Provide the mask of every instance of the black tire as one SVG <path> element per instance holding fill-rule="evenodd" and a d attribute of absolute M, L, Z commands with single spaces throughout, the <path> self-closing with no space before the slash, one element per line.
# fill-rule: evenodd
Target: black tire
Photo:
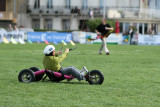
<path fill-rule="evenodd" d="M 25 69 L 23 70 L 19 73 L 18 78 L 19 82 L 25 82 L 29 83 L 30 82 L 34 82 L 35 80 L 35 76 L 32 70 L 28 69 Z"/>
<path fill-rule="evenodd" d="M 33 72 L 40 71 L 40 69 L 36 67 L 30 67 L 32 68 L 28 68 L 31 69 Z"/>
<path fill-rule="evenodd" d="M 35 76 L 35 81 L 40 81 L 43 77 L 44 74 L 42 75 Z M 32 68 L 28 68 L 34 72 L 39 71 L 40 71 L 40 69 L 36 67 L 30 67 Z"/>
<path fill-rule="evenodd" d="M 101 71 L 97 70 L 93 70 L 87 73 L 87 78 L 86 79 L 89 83 L 89 84 L 93 85 L 91 84 L 99 84 L 99 85 L 103 83 L 104 80 L 104 76 Z"/>

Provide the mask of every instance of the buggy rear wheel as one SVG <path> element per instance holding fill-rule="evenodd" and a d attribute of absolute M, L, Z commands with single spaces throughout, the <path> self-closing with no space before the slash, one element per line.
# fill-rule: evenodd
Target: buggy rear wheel
<path fill-rule="evenodd" d="M 43 77 L 44 73 L 43 75 L 35 75 L 35 81 L 40 81 Z M 32 68 L 28 68 L 34 72 L 39 71 L 40 71 L 40 69 L 36 67 L 30 67 Z"/>
<path fill-rule="evenodd" d="M 87 73 L 87 78 L 86 79 L 89 83 L 90 84 L 102 84 L 104 80 L 104 76 L 101 71 L 97 70 L 93 70 Z"/>
<path fill-rule="evenodd" d="M 18 78 L 19 82 L 25 82 L 29 83 L 30 82 L 34 82 L 35 80 L 35 76 L 32 70 L 28 69 L 25 69 L 23 70 L 19 73 Z"/>
<path fill-rule="evenodd" d="M 30 67 L 32 68 L 28 68 L 31 69 L 33 72 L 40 71 L 40 69 L 36 67 Z"/>

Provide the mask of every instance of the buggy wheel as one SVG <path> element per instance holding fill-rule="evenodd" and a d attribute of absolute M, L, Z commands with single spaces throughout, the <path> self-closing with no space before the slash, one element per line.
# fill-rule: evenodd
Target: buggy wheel
<path fill-rule="evenodd" d="M 35 76 L 32 70 L 28 69 L 25 69 L 23 70 L 19 73 L 18 78 L 19 82 L 29 82 L 27 83 L 31 82 L 34 82 L 35 80 Z"/>
<path fill-rule="evenodd" d="M 104 76 L 101 71 L 97 70 L 93 70 L 87 73 L 87 78 L 86 79 L 89 83 L 90 84 L 102 84 L 104 80 Z"/>
<path fill-rule="evenodd" d="M 30 67 L 32 68 L 28 68 L 31 69 L 33 72 L 40 71 L 40 69 L 36 67 Z"/>
<path fill-rule="evenodd" d="M 43 75 L 35 75 L 35 81 L 40 81 L 42 79 Z M 30 67 L 32 68 L 28 68 L 34 72 L 39 71 L 40 71 L 40 69 L 36 67 Z"/>

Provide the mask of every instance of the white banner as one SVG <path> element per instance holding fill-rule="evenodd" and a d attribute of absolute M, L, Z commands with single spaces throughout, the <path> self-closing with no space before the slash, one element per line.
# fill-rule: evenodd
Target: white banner
<path fill-rule="evenodd" d="M 101 39 L 99 39 L 92 41 L 87 41 L 87 38 L 94 39 L 96 39 L 97 35 L 96 33 L 88 32 L 74 31 L 73 33 L 72 31 L 73 40 L 74 42 L 83 43 L 90 43 L 88 44 L 97 43 L 101 43 L 102 42 Z M 107 40 L 107 43 L 109 43 L 122 44 L 123 38 L 122 34 L 118 33 L 120 34 L 111 33 L 113 34 L 110 34 Z"/>
<path fill-rule="evenodd" d="M 3 35 L 0 31 L 0 42 L 2 42 L 2 37 Z"/>
<path fill-rule="evenodd" d="M 141 45 L 160 45 L 160 35 L 153 35 L 155 36 L 147 35 L 139 35 L 138 38 L 138 44 Z"/>
<path fill-rule="evenodd" d="M 13 31 L 11 32 L 0 32 L 0 41 L 2 42 L 3 41 L 3 37 L 4 37 L 9 41 L 11 41 L 11 38 L 15 39 L 18 43 L 19 41 L 19 39 L 24 40 L 24 32 L 20 31 L 16 32 L 18 31 Z"/>
<path fill-rule="evenodd" d="M 119 34 L 112 33 L 112 35 L 111 33 L 107 39 L 107 43 L 116 44 L 122 44 L 123 38 L 122 34 L 119 33 Z M 101 39 L 96 39 L 98 40 L 93 41 L 93 43 L 101 43 L 102 42 Z"/>
<path fill-rule="evenodd" d="M 72 38 L 74 42 L 80 43 L 84 44 L 82 43 L 86 43 L 86 32 L 77 31 L 73 31 L 75 32 L 72 32 L 72 37 L 74 38 Z"/>

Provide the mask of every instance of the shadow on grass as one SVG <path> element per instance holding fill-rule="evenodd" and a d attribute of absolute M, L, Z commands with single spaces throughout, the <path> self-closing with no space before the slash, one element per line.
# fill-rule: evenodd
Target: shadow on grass
<path fill-rule="evenodd" d="M 57 82 L 53 82 L 49 80 L 45 80 L 47 81 L 42 81 L 40 82 L 47 83 L 52 83 L 65 84 L 72 84 L 85 85 L 90 85 L 88 84 L 90 83 L 86 82 L 81 81 L 83 82 L 75 81 L 71 82 L 70 80 L 70 82 L 64 81 Z"/>

